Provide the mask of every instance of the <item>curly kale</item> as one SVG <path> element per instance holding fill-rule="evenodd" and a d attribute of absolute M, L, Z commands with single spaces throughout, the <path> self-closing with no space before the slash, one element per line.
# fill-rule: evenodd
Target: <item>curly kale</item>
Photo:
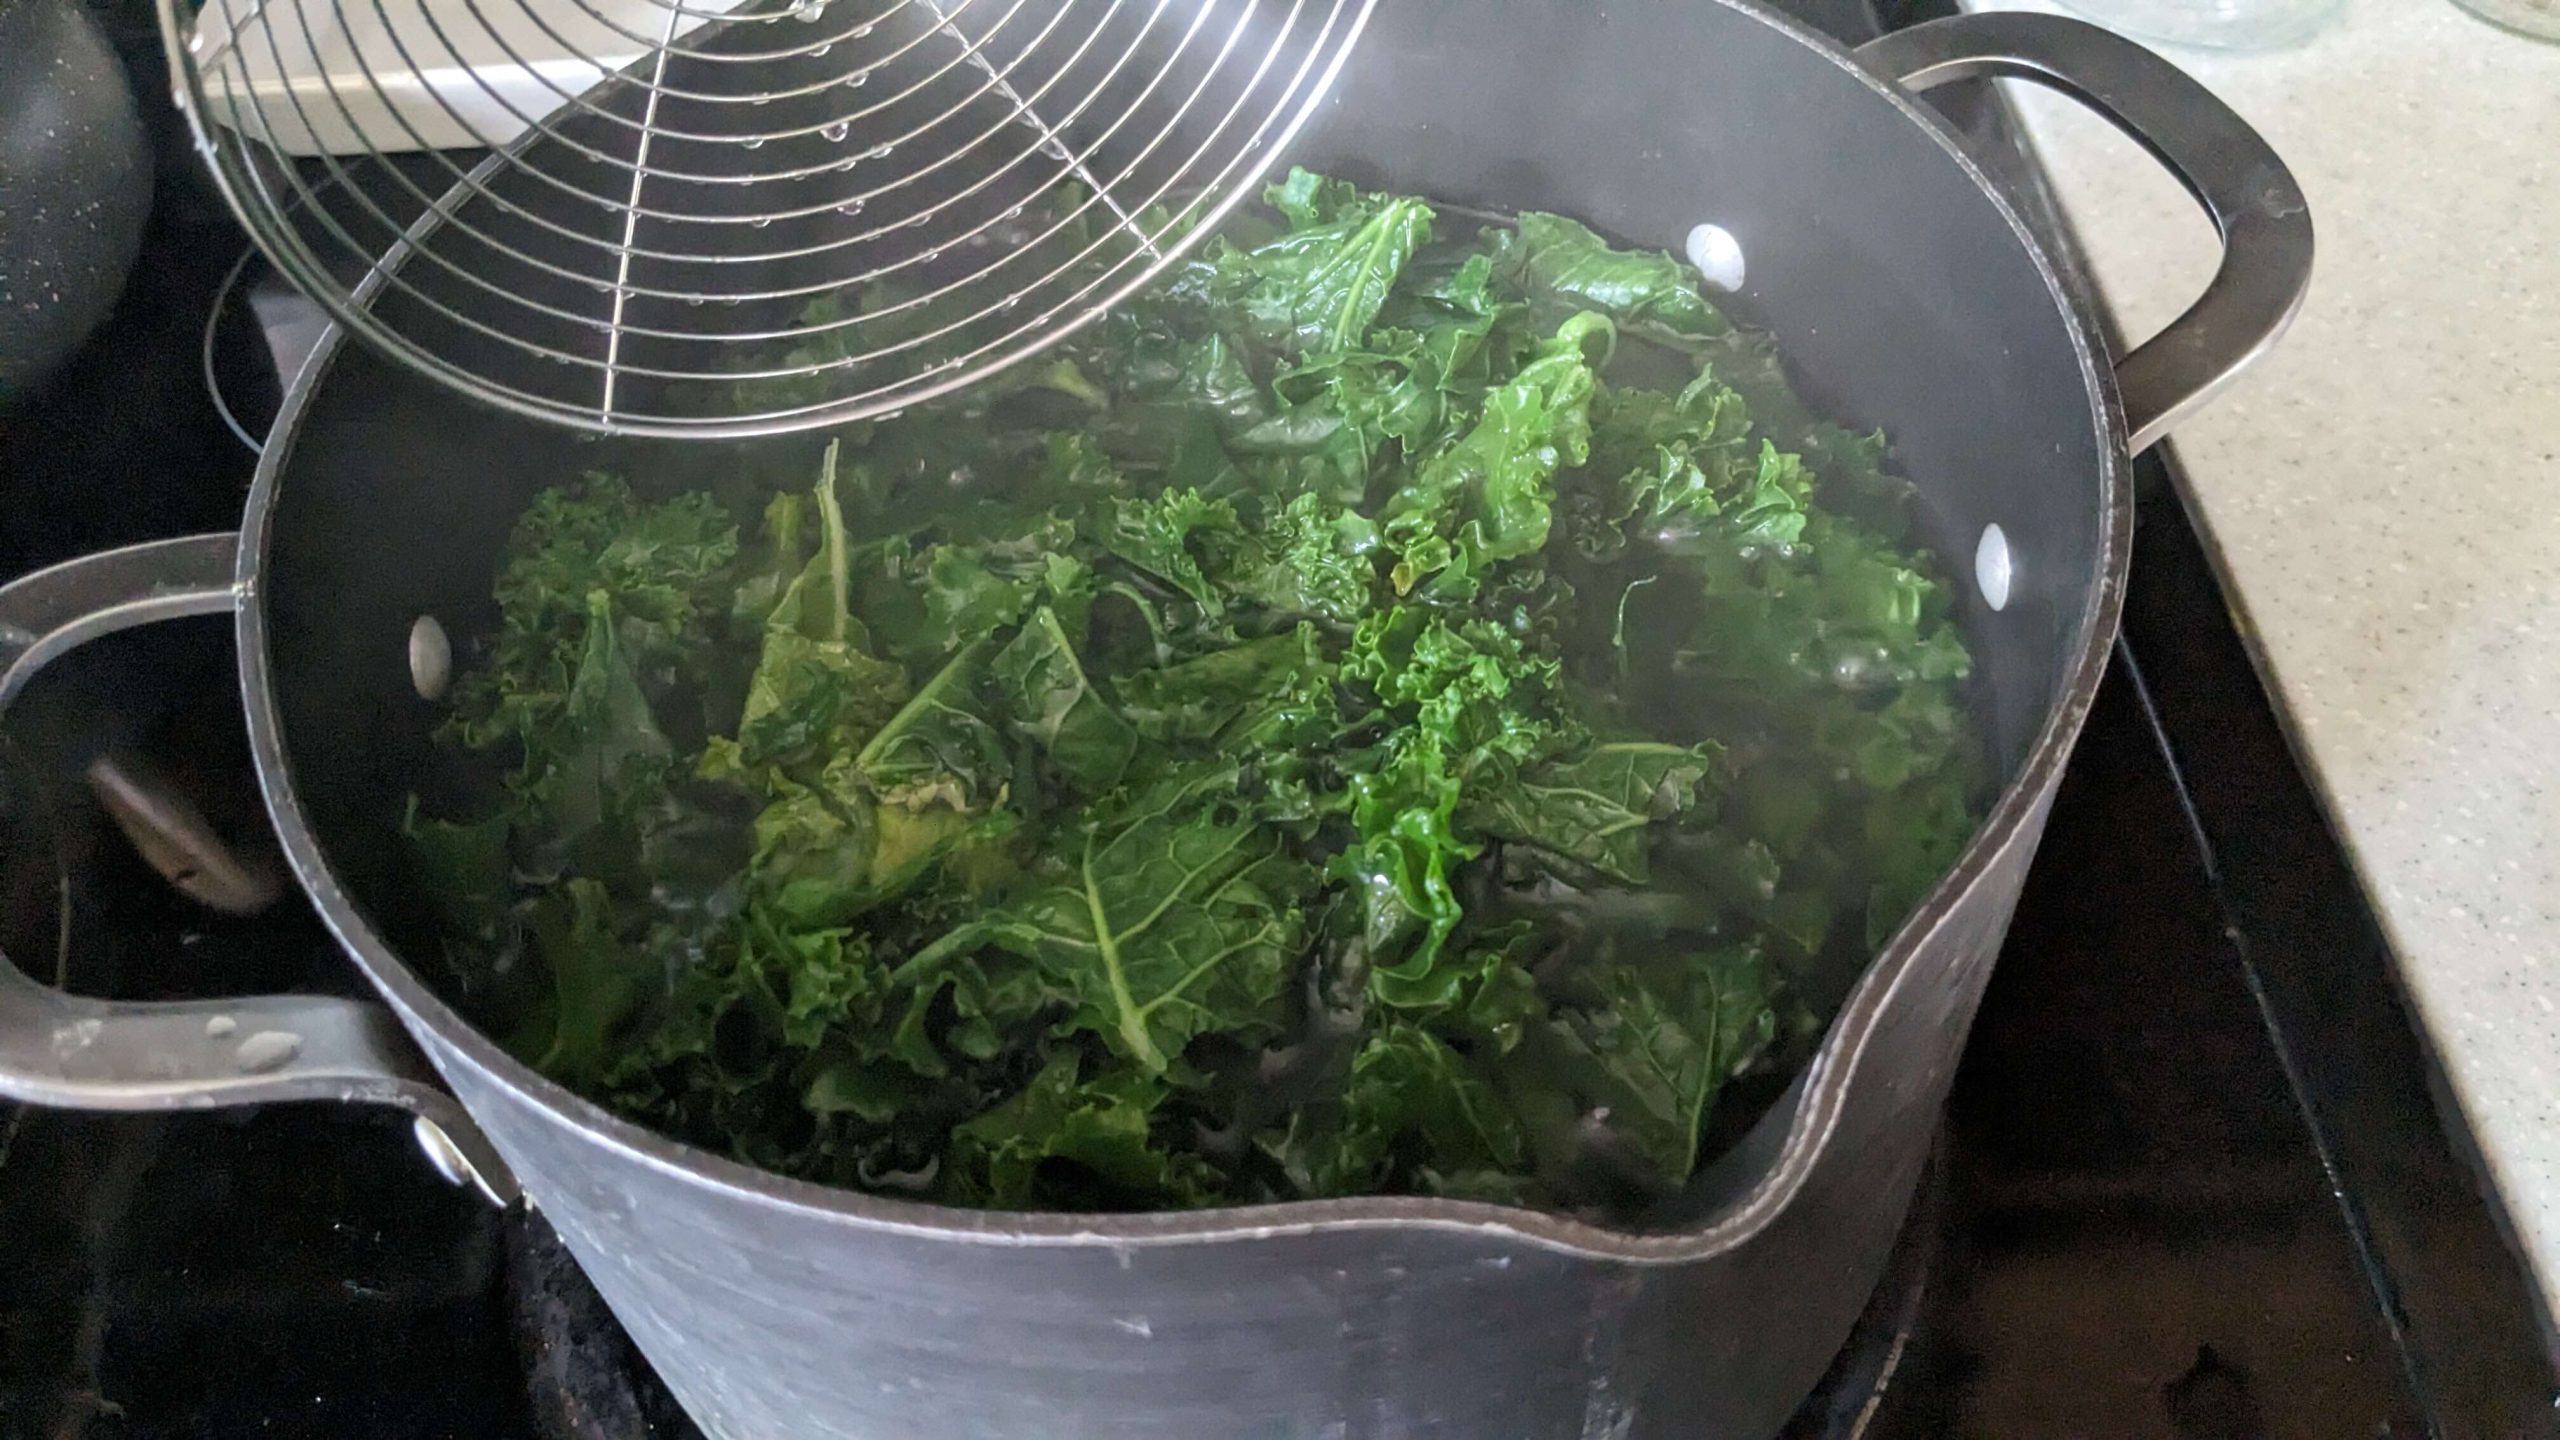
<path fill-rule="evenodd" d="M 1962 846 L 1984 789 L 1964 696 L 1968 662 L 1930 557 L 1903 543 L 1909 487 L 1880 467 L 1882 441 L 1817 420 L 1793 397 L 1764 343 L 1730 325 L 1671 256 L 1616 249 L 1574 221 L 1540 214 L 1451 239 L 1431 206 L 1296 172 L 1271 191 L 1259 241 L 1214 238 L 1158 287 L 1006 384 L 753 459 L 804 476 L 782 495 L 661 494 L 600 474 L 544 494 L 521 519 L 496 582 L 500 627 L 455 698 L 449 739 L 507 771 L 495 803 L 410 825 L 444 908 L 449 970 L 482 1017 L 529 1061 L 615 1108 L 690 1141 L 795 1175 L 985 1207 L 1126 1210 L 1377 1192 L 1436 1193 L 1620 1213 L 1675 1192 L 1736 1121 L 1736 1082 L 1799 1062 L 1821 1012 Z"/>

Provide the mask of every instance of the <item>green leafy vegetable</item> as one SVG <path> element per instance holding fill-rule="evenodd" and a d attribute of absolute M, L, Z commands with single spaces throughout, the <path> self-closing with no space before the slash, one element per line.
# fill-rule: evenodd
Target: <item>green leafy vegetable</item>
<path fill-rule="evenodd" d="M 1882 444 L 1811 415 L 1760 340 L 1726 323 L 1685 265 L 1545 214 L 1463 236 L 1428 204 L 1294 171 L 1249 221 L 1044 360 L 937 406 L 747 453 L 720 494 L 663 495 L 595 474 L 540 495 L 520 520 L 495 583 L 496 627 L 456 693 L 448 738 L 502 777 L 464 805 L 414 804 L 406 827 L 437 908 L 456 995 L 529 1062 L 630 1115 L 752 1163 L 836 1183 L 994 1208 L 1128 1209 L 1392 1191 L 1604 1211 L 1671 1193 L 1696 1169 L 1735 1076 L 1800 1062 L 1809 1029 L 1777 1021 L 1826 1007 L 1963 845 L 1984 789 L 1964 691 L 1968 662 L 1931 557 L 1904 544 L 1910 486 L 1883 468 Z M 901 296 L 883 290 L 821 300 L 811 320 L 898 324 Z"/>
<path fill-rule="evenodd" d="M 1053 879 L 938 942 L 928 956 L 983 942 L 1031 959 L 1072 1002 L 1062 1024 L 1090 1032 L 1150 1074 L 1162 1074 L 1192 1036 L 1214 1029 L 1251 1041 L 1275 1034 L 1287 969 L 1299 946 L 1298 917 L 1288 901 L 1305 883 L 1276 840 L 1234 797 L 1239 776 L 1233 767 L 1209 764 L 1178 771 L 1107 803 L 1077 824 Z"/>

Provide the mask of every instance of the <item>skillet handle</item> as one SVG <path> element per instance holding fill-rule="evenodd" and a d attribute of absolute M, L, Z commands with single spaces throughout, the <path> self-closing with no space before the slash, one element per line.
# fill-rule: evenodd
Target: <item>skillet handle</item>
<path fill-rule="evenodd" d="M 1989 12 L 1952 16 L 1886 35 L 1858 49 L 1856 58 L 1870 72 L 1915 92 L 1974 77 L 2005 77 L 2033 81 L 2069 96 L 2116 126 L 2166 166 L 2205 209 L 2223 241 L 2222 261 L 2201 297 L 2175 321 L 2115 365 L 2132 453 L 2140 453 L 2221 389 L 2285 331 L 2304 297 L 2312 265 L 2313 231 L 2304 197 L 2285 164 L 2254 130 L 2200 83 L 2149 50 L 2088 22 L 2037 13 Z"/>
<path fill-rule="evenodd" d="M 336 997 L 291 995 L 159 1002 L 106 1001 L 74 996 L 40 983 L 0 955 L 0 1097 L 43 1106 L 101 1111 L 158 1111 L 306 1100 L 335 1100 L 390 1105 L 410 1112 L 429 1159 L 452 1180 L 470 1179 L 496 1203 L 509 1203 L 518 1193 L 507 1168 L 381 1005 Z M 82 643 L 113 631 L 159 620 L 227 612 L 237 605 L 237 535 L 222 532 L 147 543 L 74 559 L 0 587 L 0 713 L 44 665 Z"/>

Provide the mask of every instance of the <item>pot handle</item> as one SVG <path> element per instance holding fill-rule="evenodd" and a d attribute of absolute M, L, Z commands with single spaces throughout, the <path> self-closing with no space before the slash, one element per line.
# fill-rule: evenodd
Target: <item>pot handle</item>
<path fill-rule="evenodd" d="M 510 1173 L 456 1100 L 446 1094 L 387 1008 L 338 997 L 289 995 L 159 1002 L 106 1001 L 75 996 L 42 984 L 0 955 L 0 1099 L 78 1110 L 158 1111 L 308 1100 L 350 1101 L 394 1106 L 410 1113 L 430 1161 L 451 1180 L 470 1179 L 495 1203 L 510 1203 L 518 1193 Z M 160 620 L 226 612 L 238 602 L 238 536 L 221 532 L 146 543 L 74 559 L 0 586 L 0 712 L 6 711 L 38 669 L 76 646 L 113 631 Z"/>
<path fill-rule="evenodd" d="M 2221 389 L 2284 332 L 2305 295 L 2313 258 L 2313 229 L 2303 195 L 2285 164 L 2253 129 L 2209 90 L 2159 55 L 2088 22 L 2031 12 L 1984 12 L 1947 17 L 1886 35 L 1861 47 L 1855 56 L 1868 71 L 1915 92 L 1982 76 L 2029 80 L 2068 95 L 2113 124 L 2164 164 L 2207 211 L 2223 242 L 2221 262 L 2201 297 L 2166 328 L 2115 364 L 2132 454 L 2140 453 Z"/>

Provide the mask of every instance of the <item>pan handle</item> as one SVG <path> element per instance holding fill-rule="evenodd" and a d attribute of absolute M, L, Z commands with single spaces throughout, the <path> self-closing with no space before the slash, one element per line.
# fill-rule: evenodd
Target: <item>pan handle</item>
<path fill-rule="evenodd" d="M 75 996 L 40 983 L 0 955 L 0 1099 L 78 1110 L 159 1111 L 311 1099 L 385 1104 L 410 1112 L 428 1157 L 449 1179 L 470 1179 L 495 1202 L 508 1204 L 518 1192 L 506 1167 L 382 1005 L 335 997 L 290 995 L 160 1002 L 106 1001 Z M 223 532 L 146 543 L 74 559 L 0 587 L 0 712 L 5 712 L 39 668 L 84 642 L 114 631 L 159 620 L 227 612 L 238 603 L 238 536 Z"/>
<path fill-rule="evenodd" d="M 2019 12 L 1983 12 L 1947 17 L 1886 35 L 1859 48 L 1856 59 L 1870 72 L 1915 92 L 1974 77 L 2006 77 L 2033 81 L 2073 98 L 2130 136 L 2171 171 L 2207 212 L 2222 239 L 2223 253 L 2216 273 L 2199 299 L 2160 333 L 2119 360 L 2116 369 L 2132 453 L 2140 453 L 2221 389 L 2284 332 L 2305 297 L 2313 256 L 2313 231 L 2304 197 L 2287 167 L 2259 135 L 2210 91 L 2163 58 L 2094 24 L 2058 16 Z"/>

